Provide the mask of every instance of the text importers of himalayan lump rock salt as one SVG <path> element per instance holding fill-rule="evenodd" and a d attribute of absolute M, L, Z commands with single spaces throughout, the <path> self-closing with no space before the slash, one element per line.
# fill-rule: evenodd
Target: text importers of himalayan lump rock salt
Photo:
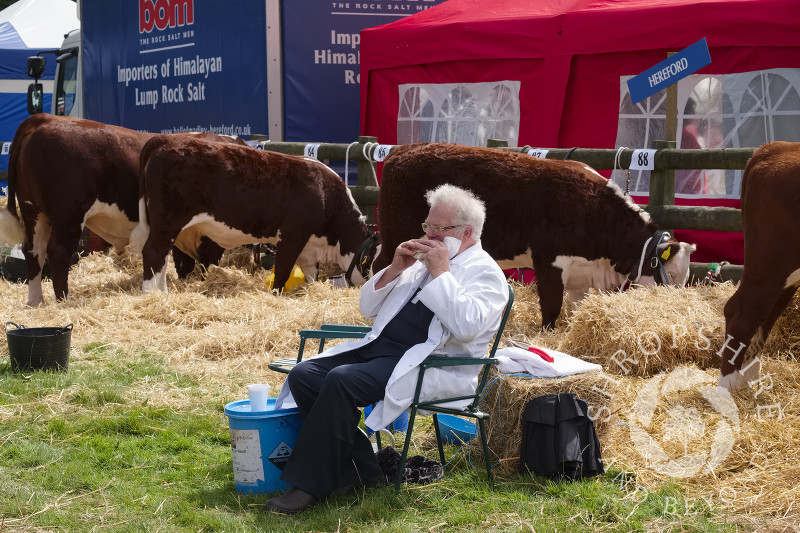
<path fill-rule="evenodd" d="M 360 84 L 360 75 L 358 66 L 360 62 L 360 33 L 342 32 L 331 28 L 329 42 L 330 48 L 313 49 L 313 65 L 342 65 L 342 78 L 345 85 Z M 437 0 L 378 0 L 370 2 L 345 2 L 337 1 L 331 2 L 331 15 L 365 15 L 392 16 L 401 17 L 425 10 L 436 4 Z"/>
<path fill-rule="evenodd" d="M 143 64 L 133 67 L 127 67 L 117 66 L 117 83 L 124 83 L 127 88 L 132 83 L 162 80 L 166 82 L 155 88 L 142 89 L 135 87 L 132 95 L 136 106 L 148 106 L 156 109 L 159 105 L 178 104 L 186 102 L 198 102 L 206 99 L 206 89 L 205 80 L 222 72 L 222 56 L 202 57 L 196 55 L 192 57 L 175 56 L 160 63 L 150 64 Z M 194 79 L 184 82 L 181 78 L 193 77 Z"/>

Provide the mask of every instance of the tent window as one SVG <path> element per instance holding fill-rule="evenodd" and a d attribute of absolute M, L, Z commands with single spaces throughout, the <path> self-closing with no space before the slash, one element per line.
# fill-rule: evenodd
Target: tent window
<path fill-rule="evenodd" d="M 398 139 L 405 139 L 402 143 L 409 143 L 426 142 L 425 140 L 432 139 L 434 108 L 428 93 L 422 87 L 412 87 L 403 94 L 401 98 L 399 116 L 404 118 L 398 120 Z"/>
<path fill-rule="evenodd" d="M 743 116 L 743 123 L 740 129 L 740 138 L 743 142 L 741 146 L 760 146 L 765 139 L 776 140 L 798 140 L 798 124 L 797 120 L 800 113 L 800 97 L 797 92 L 800 87 L 793 86 L 788 78 L 775 73 L 767 72 L 758 77 L 751 80 L 741 99 L 740 111 Z"/>
<path fill-rule="evenodd" d="M 485 146 L 488 138 L 506 139 L 512 147 L 517 144 L 519 125 L 519 95 L 520 81 L 501 81 L 494 82 L 451 84 L 405 84 L 399 86 L 400 104 L 398 115 L 397 143 L 402 144 L 418 142 L 444 142 L 475 146 Z"/>
<path fill-rule="evenodd" d="M 757 147 L 764 143 L 777 140 L 800 141 L 800 69 L 773 69 L 725 75 L 691 75 L 678 82 L 678 120 L 677 145 L 683 148 Z M 633 105 L 627 90 L 627 77 L 622 77 L 620 107 L 616 145 L 634 148 L 653 148 L 653 141 L 664 137 L 665 125 L 665 91 Z M 739 198 L 742 170 L 676 170 L 676 196 L 683 197 L 711 196 Z M 631 194 L 647 195 L 649 190 L 649 171 L 631 171 Z M 627 172 L 618 170 L 613 173 L 613 179 L 624 189 Z"/>

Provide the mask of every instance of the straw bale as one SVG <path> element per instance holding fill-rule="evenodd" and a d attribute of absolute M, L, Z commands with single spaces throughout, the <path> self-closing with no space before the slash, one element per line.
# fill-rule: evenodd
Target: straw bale
<path fill-rule="evenodd" d="M 260 266 L 255 263 L 252 248 L 248 246 L 239 246 L 225 251 L 219 265 L 221 267 L 233 267 L 245 270 L 252 274 L 260 269 Z"/>
<path fill-rule="evenodd" d="M 800 516 L 797 506 L 797 481 L 800 477 L 800 453 L 795 444 L 800 435 L 796 413 L 800 407 L 800 364 L 784 361 L 766 361 L 762 371 L 763 381 L 751 389 L 732 395 L 716 387 L 718 371 L 700 369 L 695 366 L 680 367 L 651 378 L 621 376 L 595 372 L 560 378 L 525 378 L 492 373 L 482 407 L 492 414 L 487 426 L 488 442 L 496 474 L 504 478 L 518 473 L 521 442 L 520 417 L 528 401 L 541 395 L 570 392 L 587 401 L 595 424 L 606 468 L 621 474 L 617 479 L 633 492 L 653 490 L 666 481 L 675 481 L 685 488 L 690 499 L 707 501 L 713 505 L 733 508 L 735 512 Z M 470 446 L 470 460 L 480 465 L 483 456 L 477 438 Z M 650 420 L 641 414 L 649 409 L 653 411 Z M 730 398 L 727 411 L 723 399 Z M 665 455 L 658 460 L 659 448 Z"/>
<path fill-rule="evenodd" d="M 799 353 L 800 355 L 800 291 L 797 291 L 780 318 L 776 322 L 764 347 L 764 351 L 768 353 L 774 353 L 776 357 L 785 358 L 796 361 Z"/>
<path fill-rule="evenodd" d="M 786 514 L 800 518 L 797 506 L 797 481 L 800 477 L 800 454 L 795 444 L 800 436 L 800 427 L 796 414 L 800 405 L 800 367 L 795 363 L 784 361 L 766 361 L 762 370 L 763 381 L 754 387 L 731 396 L 738 418 L 723 416 L 724 411 L 708 399 L 716 394 L 724 398 L 727 393 L 715 387 L 718 372 L 689 367 L 688 374 L 696 377 L 706 373 L 706 386 L 676 391 L 665 391 L 667 378 L 661 379 L 657 405 L 649 426 L 633 411 L 642 406 L 642 390 L 656 378 L 622 378 L 616 393 L 618 404 L 631 406 L 628 412 L 620 410 L 619 415 L 600 438 L 605 459 L 616 467 L 633 474 L 637 485 L 646 489 L 652 489 L 665 480 L 675 480 L 686 489 L 690 497 L 731 508 L 738 512 Z M 648 448 L 633 438 L 632 426 L 637 426 L 671 458 L 659 462 L 653 453 L 648 459 L 643 452 Z M 698 463 L 680 462 L 694 454 L 703 467 L 696 470 Z"/>
<path fill-rule="evenodd" d="M 526 404 L 534 398 L 545 395 L 563 393 L 574 393 L 577 397 L 587 401 L 591 418 L 595 418 L 595 424 L 599 435 L 605 431 L 613 406 L 611 401 L 614 397 L 615 384 L 620 378 L 598 371 L 557 378 L 542 378 L 500 374 L 492 368 L 481 407 L 492 415 L 486 423 L 487 440 L 493 462 L 499 463 L 501 475 L 516 474 L 519 470 L 519 460 L 522 436 L 521 419 Z M 480 462 L 483 458 L 479 443 L 476 439 L 472 444 L 473 448 L 472 453 L 473 459 L 477 456 Z"/>
<path fill-rule="evenodd" d="M 592 292 L 583 302 L 563 315 L 565 326 L 550 334 L 535 331 L 523 324 L 513 323 L 506 343 L 524 342 L 557 349 L 603 365 L 604 371 L 553 379 L 517 377 L 492 373 L 482 407 L 491 414 L 487 429 L 490 452 L 499 476 L 515 475 L 519 467 L 522 410 L 530 399 L 545 394 L 572 392 L 589 403 L 606 466 L 624 473 L 617 478 L 633 493 L 650 491 L 669 479 L 685 487 L 689 497 L 747 514 L 769 514 L 799 518 L 796 480 L 800 478 L 800 455 L 794 443 L 799 436 L 800 366 L 796 361 L 800 315 L 797 295 L 778 322 L 763 353 L 761 381 L 745 391 L 731 395 L 715 386 L 719 375 L 717 355 L 724 330 L 723 306 L 736 287 L 728 283 L 679 289 L 664 287 L 615 293 Z M 534 314 L 536 305 L 523 289 L 516 292 L 521 295 L 520 316 Z M 468 450 L 472 463 L 483 461 L 479 443 L 476 439 Z M 627 363 L 627 373 L 614 360 L 622 361 L 621 349 L 639 364 Z M 646 345 L 647 338 L 661 340 L 661 345 Z"/>
<path fill-rule="evenodd" d="M 558 349 L 602 365 L 605 371 L 613 374 L 636 376 L 651 376 L 683 364 L 696 364 L 704 368 L 718 367 L 716 352 L 721 344 L 724 331 L 724 319 L 722 308 L 734 289 L 732 284 L 726 283 L 713 286 L 699 286 L 683 289 L 662 286 L 617 292 L 592 291 L 572 312 Z"/>

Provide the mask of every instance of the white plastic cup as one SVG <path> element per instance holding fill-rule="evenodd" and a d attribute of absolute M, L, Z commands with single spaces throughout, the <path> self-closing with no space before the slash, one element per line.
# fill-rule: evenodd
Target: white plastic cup
<path fill-rule="evenodd" d="M 270 386 L 267 384 L 249 384 L 248 387 L 249 402 L 251 411 L 255 412 L 260 411 L 266 411 L 267 406 L 267 402 Z"/>

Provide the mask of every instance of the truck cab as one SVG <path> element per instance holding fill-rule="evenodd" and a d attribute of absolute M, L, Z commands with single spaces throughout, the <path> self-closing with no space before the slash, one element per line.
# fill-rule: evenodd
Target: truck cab
<path fill-rule="evenodd" d="M 67 33 L 60 49 L 44 51 L 28 59 L 28 74 L 36 80 L 28 86 L 28 113 L 33 114 L 42 112 L 43 90 L 42 84 L 38 83 L 38 79 L 44 71 L 44 63 L 46 59 L 41 54 L 55 54 L 57 63 L 53 86 L 53 92 L 51 113 L 55 115 L 65 115 L 77 117 L 83 117 L 83 67 L 81 59 L 81 32 L 77 29 Z"/>
<path fill-rule="evenodd" d="M 83 117 L 83 105 L 82 90 L 83 70 L 81 58 L 81 35 L 80 30 L 74 30 L 66 35 L 58 57 L 53 89 L 52 108 L 51 113 L 57 115 L 65 115 Z"/>

